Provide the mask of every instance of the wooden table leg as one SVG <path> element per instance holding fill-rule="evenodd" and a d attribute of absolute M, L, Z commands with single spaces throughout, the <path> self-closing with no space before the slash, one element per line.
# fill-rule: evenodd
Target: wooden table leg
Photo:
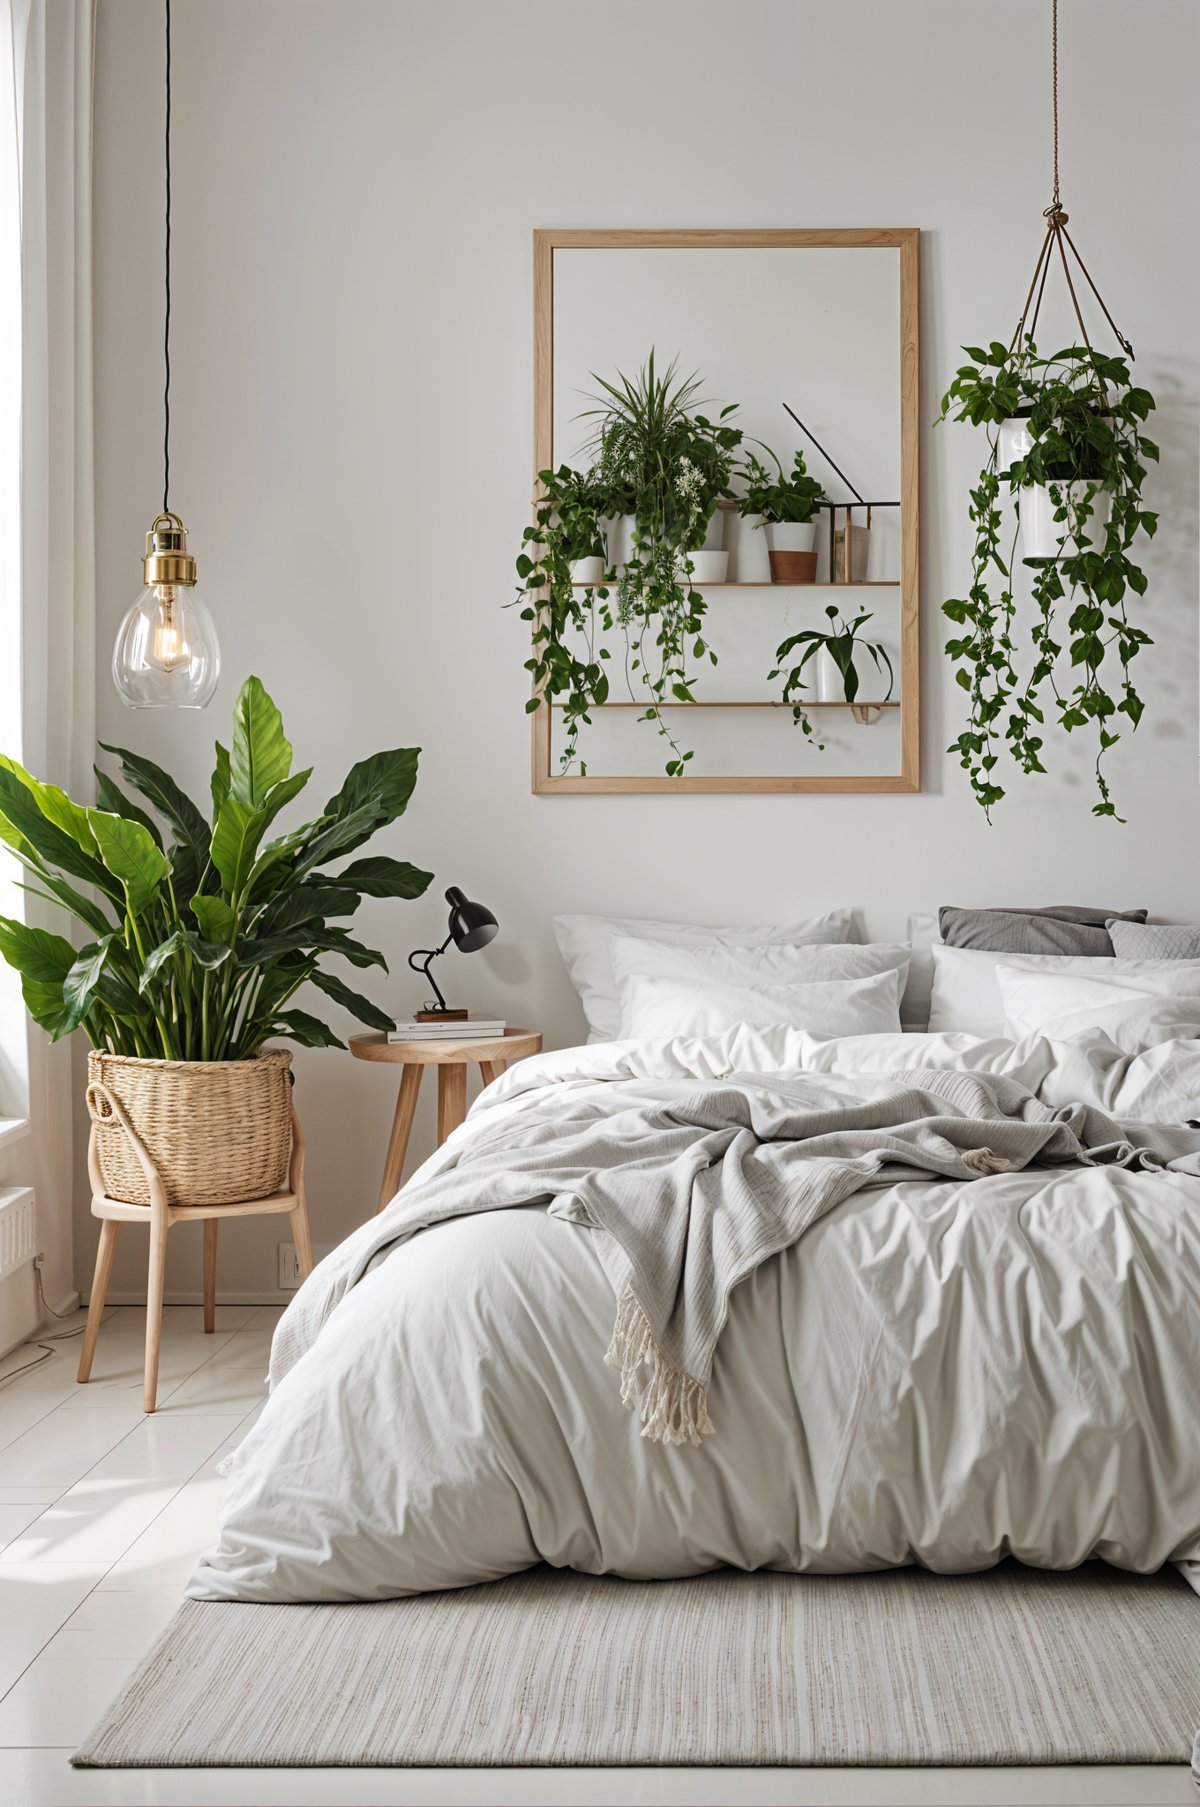
<path fill-rule="evenodd" d="M 467 1070 L 465 1061 L 451 1064 L 438 1065 L 438 1078 L 437 1141 L 439 1148 L 454 1130 L 464 1122 L 466 1113 Z"/>
<path fill-rule="evenodd" d="M 96 1344 L 112 1269 L 120 1224 L 117 1220 L 103 1219 L 86 1324 L 76 1381 L 82 1384 L 89 1380 Z"/>
<path fill-rule="evenodd" d="M 203 1294 L 204 1310 L 203 1327 L 206 1334 L 215 1333 L 215 1300 L 218 1221 L 214 1218 L 206 1218 L 203 1223 Z"/>
<path fill-rule="evenodd" d="M 479 1065 L 484 1085 L 490 1084 L 505 1071 L 507 1063 L 503 1060 L 487 1061 L 480 1060 Z"/>
<path fill-rule="evenodd" d="M 419 1065 L 406 1065 L 402 1072 L 394 1118 L 377 1205 L 377 1212 L 387 1204 L 399 1189 L 424 1069 Z"/>

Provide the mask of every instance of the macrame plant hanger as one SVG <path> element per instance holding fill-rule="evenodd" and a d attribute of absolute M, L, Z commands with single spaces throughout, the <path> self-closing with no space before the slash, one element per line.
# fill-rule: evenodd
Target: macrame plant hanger
<path fill-rule="evenodd" d="M 1059 167 L 1058 47 L 1058 0 L 1052 0 L 1053 199 L 1044 212 L 1047 225 L 1030 287 L 1010 345 L 1010 354 L 1033 338 L 1050 269 L 1057 251 L 1082 339 L 1089 353 L 1094 355 L 1071 271 L 1071 257 L 1091 291 L 1118 343 L 1131 362 L 1134 358 L 1133 346 L 1117 327 L 1067 228 L 1069 216 L 1062 206 Z"/>

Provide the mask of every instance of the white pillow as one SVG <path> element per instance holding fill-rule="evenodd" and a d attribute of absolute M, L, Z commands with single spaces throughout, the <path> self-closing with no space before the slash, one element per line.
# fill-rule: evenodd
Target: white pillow
<path fill-rule="evenodd" d="M 715 1036 L 737 1026 L 764 1028 L 783 1025 L 821 1036 L 899 1033 L 898 1007 L 902 976 L 896 969 L 856 979 L 776 985 L 743 985 L 731 980 L 698 981 L 693 977 L 633 973 L 620 980 L 621 1037 L 657 1040 L 675 1037 Z"/>
<path fill-rule="evenodd" d="M 555 932 L 571 981 L 580 997 L 589 1027 L 589 1041 L 612 1039 L 619 1033 L 620 1013 L 610 955 L 611 937 L 618 933 L 649 937 L 657 941 L 688 945 L 804 943 L 846 943 L 851 930 L 852 912 L 848 908 L 785 924 L 762 927 L 707 927 L 639 919 L 608 918 L 594 915 L 566 915 L 555 918 Z"/>
<path fill-rule="evenodd" d="M 889 944 L 737 943 L 680 944 L 618 934 L 611 938 L 610 955 L 618 992 L 623 979 L 633 974 L 694 979 L 702 983 L 720 979 L 752 987 L 861 978 L 888 971 L 900 972 L 902 985 L 910 960 L 907 946 Z"/>
<path fill-rule="evenodd" d="M 1162 963 L 1163 970 L 1124 975 L 1046 974 L 1013 964 L 1000 964 L 996 974 L 1010 1033 L 1014 1039 L 1039 1034 L 1068 1041 L 1099 1027 L 1125 1053 L 1135 1053 L 1179 1034 L 1165 1022 L 1160 1007 L 1161 999 L 1200 998 L 1200 961 Z M 1154 962 L 1113 961 L 1114 965 L 1154 967 Z M 1181 979 L 1181 969 L 1187 969 L 1189 978 Z"/>
<path fill-rule="evenodd" d="M 1183 992 L 1191 988 L 1185 982 L 1193 973 L 1200 974 L 1200 962 L 1127 960 L 1100 956 L 1056 955 L 1021 955 L 933 945 L 933 979 L 929 1024 L 930 1032 L 963 1032 L 985 1037 L 1003 1037 L 1007 1033 L 1005 1008 L 997 978 L 997 969 L 1002 965 L 1018 970 L 1096 979 L 1139 978 L 1149 975 L 1174 975 L 1175 988 Z"/>

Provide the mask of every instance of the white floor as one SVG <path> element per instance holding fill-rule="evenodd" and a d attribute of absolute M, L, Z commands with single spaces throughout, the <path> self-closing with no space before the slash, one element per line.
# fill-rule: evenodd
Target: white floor
<path fill-rule="evenodd" d="M 619 1770 L 312 1770 L 72 1771 L 66 1761 L 174 1611 L 195 1558 L 213 1534 L 222 1484 L 215 1465 L 239 1440 L 263 1403 L 268 1345 L 279 1308 L 221 1307 L 215 1336 L 204 1337 L 199 1308 L 175 1307 L 166 1311 L 158 1412 L 149 1419 L 141 1411 L 142 1310 L 116 1308 L 102 1330 L 91 1385 L 74 1384 L 79 1339 L 58 1343 L 54 1357 L 5 1385 L 2 1378 L 37 1352 L 22 1348 L 0 1363 L 0 1801 L 18 1807 L 81 1803 L 669 1803 L 1022 1803 L 1192 1803 L 1199 1799 L 1187 1768 L 954 1771 Z M 53 1327 L 67 1333 L 83 1322 L 81 1316 Z"/>

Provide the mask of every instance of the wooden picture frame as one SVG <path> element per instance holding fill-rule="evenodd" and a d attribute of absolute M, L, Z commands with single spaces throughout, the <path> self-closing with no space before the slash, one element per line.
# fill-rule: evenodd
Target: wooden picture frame
<path fill-rule="evenodd" d="M 532 715 L 532 791 L 536 795 L 918 792 L 920 781 L 919 400 L 919 228 L 828 228 L 824 229 L 654 230 L 538 229 L 533 236 L 534 365 L 534 474 L 554 466 L 554 259 L 558 250 L 840 248 L 899 252 L 900 577 L 894 587 L 899 588 L 899 770 L 885 774 L 721 775 L 556 775 L 552 769 L 551 709 L 544 701 Z"/>

